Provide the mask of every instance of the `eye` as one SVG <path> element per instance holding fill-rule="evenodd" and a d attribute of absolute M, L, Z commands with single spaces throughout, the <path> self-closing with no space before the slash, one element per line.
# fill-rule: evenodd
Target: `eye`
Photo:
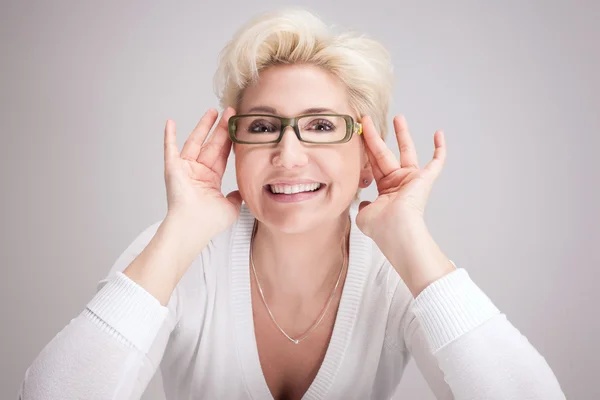
<path fill-rule="evenodd" d="M 336 127 L 335 126 L 332 122 L 325 119 L 320 119 L 318 120 L 312 121 L 306 126 L 310 130 L 314 130 L 324 132 L 329 132 L 334 131 Z"/>
<path fill-rule="evenodd" d="M 252 122 L 248 128 L 249 133 L 270 133 L 275 132 L 279 129 L 277 127 L 267 121 L 261 120 L 257 120 Z"/>

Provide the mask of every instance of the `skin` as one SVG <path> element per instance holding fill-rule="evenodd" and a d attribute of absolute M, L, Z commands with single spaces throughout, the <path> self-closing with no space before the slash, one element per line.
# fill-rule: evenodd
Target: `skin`
<path fill-rule="evenodd" d="M 356 221 L 359 228 L 376 243 L 415 297 L 429 285 L 455 269 L 430 235 L 424 220 L 425 207 L 433 184 L 443 169 L 446 157 L 446 148 L 443 131 L 434 133 L 434 158 L 423 168 L 419 167 L 416 152 L 404 116 L 394 117 L 394 128 L 400 151 L 399 162 L 377 132 L 369 116 L 357 116 L 350 108 L 345 87 L 336 77 L 314 66 L 303 65 L 271 66 L 262 72 L 258 82 L 245 90 L 237 111 L 244 114 L 256 107 L 271 107 L 277 115 L 295 116 L 312 107 L 332 108 L 334 112 L 349 114 L 362 122 L 364 133 L 343 144 L 316 146 L 299 142 L 289 127 L 279 144 L 253 145 L 235 145 L 236 169 L 239 190 L 224 196 L 221 192 L 221 181 L 232 145 L 227 132 L 227 121 L 236 111 L 226 108 L 209 140 L 206 136 L 217 120 L 217 110 L 208 110 L 186 141 L 180 154 L 177 148 L 174 121 L 168 120 L 165 129 L 165 178 L 168 206 L 167 215 L 151 242 L 124 272 L 165 305 L 185 271 L 212 238 L 232 224 L 238 216 L 242 198 L 257 218 L 259 226 L 253 248 L 255 264 L 267 301 L 279 324 L 294 338 L 309 328 L 320 313 L 334 286 L 343 260 L 342 241 L 347 236 L 348 208 L 358 188 L 367 186 L 374 178 L 379 192 L 374 202 L 362 202 Z M 306 341 L 296 345 L 287 340 L 277 329 L 269 318 L 252 279 L 252 297 L 257 347 L 266 381 L 275 398 L 301 398 L 314 378 L 322 362 L 332 332 L 345 274 L 325 319 Z M 307 179 L 327 184 L 318 196 L 296 203 L 278 203 L 269 198 L 264 188 L 270 181 Z"/>
<path fill-rule="evenodd" d="M 267 145 L 234 145 L 238 186 L 242 197 L 260 222 L 254 243 L 253 256 L 267 302 L 279 325 L 292 337 L 300 337 L 318 318 L 334 287 L 347 249 L 340 248 L 348 228 L 348 208 L 361 182 L 366 179 L 370 182 L 372 176 L 362 138 L 355 134 L 348 143 L 333 145 L 304 144 L 297 139 L 292 129 L 288 127 L 280 143 Z M 290 342 L 274 327 L 252 279 L 252 304 L 256 338 L 261 367 L 269 388 L 275 399 L 301 398 L 313 381 L 324 358 L 333 328 L 344 281 L 336 292 L 328 313 L 319 326 L 306 340 L 297 345 Z M 331 74 L 312 66 L 292 65 L 272 67 L 263 71 L 259 82 L 246 89 L 238 109 L 240 113 L 266 112 L 282 116 L 293 116 L 305 113 L 307 109 L 316 107 L 333 110 L 331 112 L 359 117 L 350 109 L 345 86 Z M 265 190 L 265 184 L 284 181 L 289 182 L 300 179 L 326 184 L 314 198 L 294 203 L 275 202 Z"/>
<path fill-rule="evenodd" d="M 331 280 L 337 279 L 343 257 L 340 248 L 348 222 L 348 208 L 359 186 L 364 179 L 373 180 L 362 138 L 355 134 L 348 143 L 332 145 L 305 144 L 298 140 L 292 129 L 288 126 L 280 143 L 265 145 L 234 145 L 237 181 L 242 198 L 260 222 L 254 244 L 254 258 L 263 288 L 273 303 L 289 303 L 289 313 L 301 310 L 306 302 L 312 304 L 315 296 L 322 300 L 313 316 L 317 316 L 332 290 Z M 246 89 L 238 109 L 239 113 L 262 112 L 258 107 L 269 107 L 279 116 L 293 116 L 303 114 L 305 110 L 315 107 L 329 109 L 336 113 L 359 117 L 350 108 L 346 88 L 336 77 L 314 66 L 289 65 L 272 67 L 262 71 L 259 82 Z M 315 198 L 293 203 L 283 203 L 272 200 L 265 190 L 265 185 L 272 182 L 293 181 L 300 179 L 327 184 Z"/>

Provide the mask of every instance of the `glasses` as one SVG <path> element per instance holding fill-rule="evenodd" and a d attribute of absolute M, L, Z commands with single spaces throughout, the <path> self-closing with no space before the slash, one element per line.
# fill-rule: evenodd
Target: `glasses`
<path fill-rule="evenodd" d="M 308 143 L 325 144 L 333 144 L 349 142 L 353 134 L 362 134 L 362 125 L 354 120 L 351 116 L 339 114 L 306 114 L 290 118 L 286 118 L 268 114 L 241 114 L 230 117 L 228 124 L 230 138 L 234 143 L 247 144 L 256 144 L 279 143 L 287 126 L 292 127 L 299 141 Z"/>

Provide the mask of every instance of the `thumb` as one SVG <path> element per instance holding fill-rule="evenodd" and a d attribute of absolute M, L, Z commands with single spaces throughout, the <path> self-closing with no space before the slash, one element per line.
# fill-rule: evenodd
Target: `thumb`
<path fill-rule="evenodd" d="M 164 157 L 165 165 L 169 163 L 170 160 L 175 159 L 179 157 L 179 151 L 177 146 L 176 137 L 176 130 L 175 121 L 168 119 L 165 126 L 164 137 Z"/>
<path fill-rule="evenodd" d="M 226 197 L 236 208 L 239 211 L 241 207 L 242 202 L 242 198 L 240 192 L 237 190 L 230 192 Z"/>
<path fill-rule="evenodd" d="M 370 201 L 362 201 L 359 205 L 359 211 L 360 211 L 371 203 Z"/>

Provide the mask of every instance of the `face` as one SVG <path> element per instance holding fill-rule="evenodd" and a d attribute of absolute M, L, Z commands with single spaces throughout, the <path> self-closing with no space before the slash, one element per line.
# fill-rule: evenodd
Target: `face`
<path fill-rule="evenodd" d="M 354 134 L 349 142 L 338 144 L 312 144 L 300 142 L 291 127 L 286 127 L 282 140 L 275 144 L 234 144 L 237 181 L 242 198 L 260 221 L 283 232 L 296 233 L 309 230 L 340 217 L 352 202 L 359 186 L 365 187 L 363 181 L 372 179 L 361 135 Z M 310 109 L 328 109 L 322 113 L 348 114 L 358 121 L 358 116 L 351 110 L 346 87 L 336 76 L 318 67 L 306 65 L 276 65 L 261 71 L 259 81 L 245 90 L 236 114 L 257 113 L 272 114 L 285 117 L 291 117 L 305 113 Z"/>

